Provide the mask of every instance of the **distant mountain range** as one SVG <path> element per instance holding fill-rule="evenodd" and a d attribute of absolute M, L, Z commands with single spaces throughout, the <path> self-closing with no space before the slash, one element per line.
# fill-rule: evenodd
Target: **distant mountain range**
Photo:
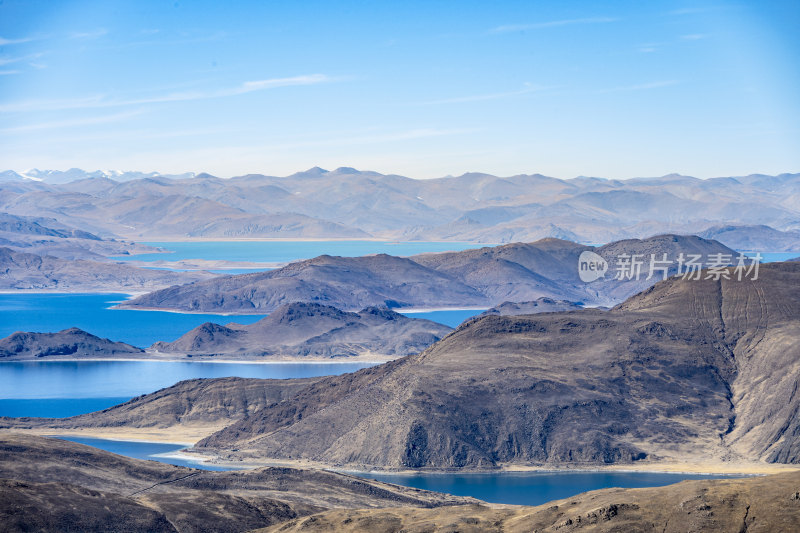
<path fill-rule="evenodd" d="M 136 172 L 37 171 L 0 173 L 0 211 L 20 215 L 35 213 L 101 236 L 117 235 L 132 239 L 191 238 L 375 238 L 399 240 L 445 240 L 493 243 L 528 242 L 550 236 L 585 243 L 603 243 L 626 238 L 641 238 L 660 233 L 696 234 L 717 227 L 739 226 L 738 235 L 727 231 L 717 237 L 733 248 L 741 244 L 800 251 L 800 174 L 762 175 L 700 179 L 675 174 L 659 177 L 622 180 L 581 177 L 563 180 L 537 174 L 502 177 L 479 173 L 425 180 L 342 167 L 331 171 L 315 168 L 283 177 L 254 174 L 224 179 L 206 174 L 167 175 Z"/>

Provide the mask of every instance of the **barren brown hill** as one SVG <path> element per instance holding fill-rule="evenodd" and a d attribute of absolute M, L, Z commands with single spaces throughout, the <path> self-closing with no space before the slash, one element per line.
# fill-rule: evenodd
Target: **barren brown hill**
<path fill-rule="evenodd" d="M 223 312 L 234 313 L 270 312 L 287 303 L 306 302 L 330 305 L 346 310 L 357 310 L 372 306 L 402 307 L 422 304 L 426 306 L 455 307 L 466 305 L 487 305 L 486 297 L 474 289 L 446 275 L 424 267 L 409 259 L 380 254 L 379 255 L 350 258 L 323 255 L 313 259 L 295 262 L 274 271 L 229 276 L 156 291 L 120 304 L 120 308 L 150 308 L 186 311 L 208 311 L 212 309 Z"/>
<path fill-rule="evenodd" d="M 122 303 L 121 308 L 169 309 L 183 311 L 251 313 L 255 310 L 269 312 L 286 303 L 299 301 L 331 305 L 346 310 L 356 310 L 371 306 L 434 308 L 438 307 L 491 306 L 507 301 L 530 301 L 542 297 L 603 305 L 613 305 L 659 281 L 658 275 L 648 278 L 647 266 L 635 279 L 615 280 L 617 255 L 637 255 L 646 262 L 652 254 L 659 258 L 664 254 L 674 262 L 669 273 L 675 274 L 679 253 L 700 253 L 704 259 L 716 253 L 734 256 L 735 252 L 717 242 L 690 236 L 661 235 L 641 240 L 626 240 L 595 248 L 557 239 L 545 239 L 532 243 L 518 243 L 458 252 L 426 254 L 403 258 L 383 254 L 353 258 L 323 256 L 293 263 L 275 271 L 224 277 L 156 291 Z M 590 283 L 581 282 L 578 273 L 578 257 L 586 250 L 593 250 L 609 262 L 607 277 Z"/>
<path fill-rule="evenodd" d="M 332 472 L 285 468 L 265 468 L 247 471 L 212 472 L 123 457 L 90 447 L 62 440 L 14 434 L 0 434 L 0 521 L 3 531 L 164 531 L 192 532 L 207 531 L 242 532 L 331 508 L 428 507 L 468 503 L 475 500 L 396 486 Z"/>
<path fill-rule="evenodd" d="M 171 343 L 157 342 L 150 349 L 161 353 L 188 354 L 195 358 L 199 356 L 220 356 L 251 359 L 255 357 L 324 359 L 362 356 L 377 360 L 385 360 L 420 352 L 449 333 L 452 328 L 427 320 L 407 317 L 385 308 L 369 307 L 357 313 L 342 311 L 334 307 L 319 304 L 297 302 L 282 306 L 266 317 L 251 325 L 230 324 L 223 326 L 212 323 L 202 324 Z"/>
<path fill-rule="evenodd" d="M 612 463 L 711 462 L 800 462 L 800 443 L 797 417 L 800 401 L 795 394 L 800 361 L 796 340 L 800 335 L 800 263 L 778 263 L 762 266 L 758 280 L 668 279 L 610 311 L 588 310 L 517 317 L 489 316 L 467 323 L 425 352 L 355 373 L 323 379 L 284 401 L 236 423 L 198 443 L 195 448 L 233 459 L 300 459 L 361 468 L 489 468 L 530 465 L 599 465 Z"/>
<path fill-rule="evenodd" d="M 800 530 L 800 473 L 795 472 L 754 478 L 705 481 L 687 481 L 665 487 L 636 489 L 607 489 L 589 492 L 535 507 L 505 507 L 476 505 L 423 509 L 335 510 L 300 518 L 266 528 L 258 533 L 313 533 L 326 531 L 372 533 L 451 533 L 455 531 L 466 533 L 550 533 L 555 531 L 655 533 L 719 532 L 741 533 L 748 532 L 793 533 Z"/>
<path fill-rule="evenodd" d="M 100 338 L 77 328 L 70 328 L 54 333 L 16 332 L 9 336 L 0 340 L 0 360 L 7 361 L 15 360 L 72 359 L 106 357 L 129 357 L 143 354 L 142 349 L 123 343 Z"/>
<path fill-rule="evenodd" d="M 187 436 L 205 436 L 288 398 L 321 378 L 287 379 L 261 379 L 228 377 L 224 378 L 186 380 L 164 389 L 134 398 L 127 402 L 101 411 L 65 418 L 16 418 L 0 417 L 0 429 L 35 430 L 40 433 L 80 433 L 87 430 L 91 433 L 137 432 L 141 436 L 143 430 L 173 438 Z"/>

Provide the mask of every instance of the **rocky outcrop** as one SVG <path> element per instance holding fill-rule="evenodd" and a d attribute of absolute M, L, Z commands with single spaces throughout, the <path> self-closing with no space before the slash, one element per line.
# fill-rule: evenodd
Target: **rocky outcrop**
<path fill-rule="evenodd" d="M 77 328 L 70 328 L 54 333 L 17 332 L 0 340 L 0 360 L 4 361 L 42 359 L 75 359 L 88 358 L 123 357 L 144 354 L 142 349 L 123 343 L 100 338 Z"/>
<path fill-rule="evenodd" d="M 334 307 L 310 303 L 294 303 L 284 305 L 266 317 L 251 325 L 230 324 L 223 326 L 212 323 L 206 323 L 190 331 L 174 342 L 168 343 L 160 342 L 153 345 L 151 350 L 161 353 L 214 357 L 239 358 L 269 357 L 274 358 L 305 358 L 322 359 L 365 356 L 380 359 L 390 359 L 420 352 L 452 331 L 449 327 L 427 320 L 407 317 L 385 308 L 368 307 L 357 313 L 342 311 Z"/>

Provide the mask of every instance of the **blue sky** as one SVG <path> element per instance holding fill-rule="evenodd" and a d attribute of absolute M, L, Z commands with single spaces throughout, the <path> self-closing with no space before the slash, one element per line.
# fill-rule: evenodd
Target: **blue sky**
<path fill-rule="evenodd" d="M 622 178 L 680 173 L 701 177 L 800 171 L 800 2 L 415 2 L 333 2 L 69 1 L 0 1 L 0 167 L 21 170 L 33 167 L 207 172 L 224 177 L 254 172 L 284 175 L 316 165 L 328 168 L 347 166 L 424 178 L 478 171 L 502 175 L 537 172 L 563 178 L 585 175 Z"/>

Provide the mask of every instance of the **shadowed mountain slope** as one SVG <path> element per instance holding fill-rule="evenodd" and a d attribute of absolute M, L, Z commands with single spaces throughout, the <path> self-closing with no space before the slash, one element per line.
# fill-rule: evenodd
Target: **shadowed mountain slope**
<path fill-rule="evenodd" d="M 793 394 L 800 371 L 800 355 L 796 341 L 800 334 L 800 263 L 763 264 L 758 280 L 667 280 L 609 311 L 587 310 L 516 317 L 489 316 L 468 322 L 421 354 L 350 374 L 323 379 L 288 399 L 199 442 L 197 448 L 232 458 L 306 459 L 326 464 L 388 468 L 493 468 L 499 465 L 566 465 L 672 461 L 713 462 L 800 462 L 797 416 L 800 400 Z"/>
<path fill-rule="evenodd" d="M 613 280 L 619 254 L 637 255 L 648 263 L 652 253 L 660 259 L 664 253 L 674 262 L 669 273 L 676 273 L 679 253 L 699 253 L 706 257 L 719 253 L 735 256 L 735 252 L 716 242 L 689 236 L 661 235 L 642 240 L 627 240 L 596 248 L 556 239 L 546 239 L 528 244 L 519 243 L 457 252 L 418 255 L 408 258 L 393 257 L 384 254 L 354 258 L 323 256 L 293 263 L 275 271 L 226 277 L 157 291 L 120 304 L 122 308 L 148 308 L 190 311 L 241 313 L 272 310 L 285 303 L 296 301 L 322 303 L 353 311 L 369 306 L 407 307 L 473 307 L 497 305 L 505 301 L 530 301 L 542 297 L 613 306 L 659 280 L 658 273 L 649 280 L 646 265 L 638 279 Z M 589 283 L 581 282 L 578 273 L 578 257 L 586 250 L 594 251 L 609 261 L 609 271 L 604 279 Z"/>
<path fill-rule="evenodd" d="M 225 327 L 210 322 L 197 327 L 172 343 L 158 342 L 150 348 L 159 352 L 184 354 L 235 357 L 295 357 L 325 358 L 363 356 L 393 358 L 420 352 L 449 333 L 452 328 L 427 320 L 406 317 L 388 309 L 371 307 L 357 313 L 345 312 L 333 307 L 311 303 L 293 303 L 282 306 L 266 317 L 251 325 L 229 324 Z"/>

